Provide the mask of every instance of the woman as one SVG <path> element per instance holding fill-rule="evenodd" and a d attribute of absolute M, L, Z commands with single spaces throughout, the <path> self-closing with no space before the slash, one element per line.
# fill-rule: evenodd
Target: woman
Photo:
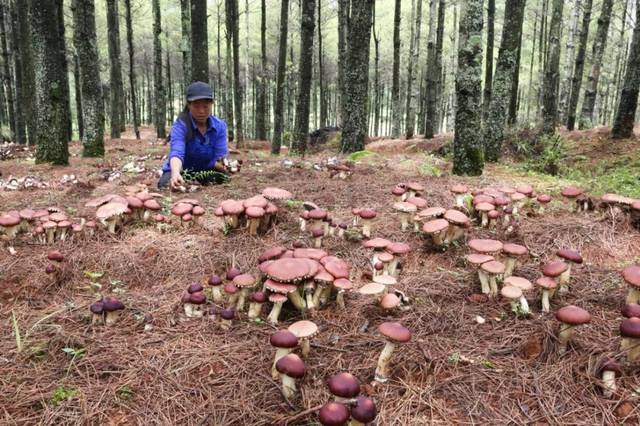
<path fill-rule="evenodd" d="M 224 182 L 228 179 L 223 161 L 228 152 L 227 141 L 227 126 L 224 121 L 212 115 L 213 93 L 209 85 L 203 82 L 194 82 L 186 89 L 187 105 L 172 126 L 170 134 L 170 150 L 168 158 L 162 169 L 163 173 L 158 183 L 158 188 L 164 188 L 170 185 L 174 190 L 184 185 L 186 179 L 194 179 L 203 184 Z"/>

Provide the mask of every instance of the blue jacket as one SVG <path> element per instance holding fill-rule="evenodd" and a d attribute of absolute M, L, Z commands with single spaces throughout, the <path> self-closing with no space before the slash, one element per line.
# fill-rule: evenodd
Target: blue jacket
<path fill-rule="evenodd" d="M 186 141 L 187 129 L 185 123 L 181 120 L 176 120 L 173 124 L 170 135 L 171 142 L 169 156 L 162 169 L 165 172 L 170 171 L 170 163 L 171 158 L 176 157 L 182 160 L 183 170 L 199 171 L 212 170 L 216 162 L 227 155 L 228 151 L 227 142 L 227 126 L 225 122 L 215 116 L 211 115 L 208 120 L 207 128 L 204 137 L 200 132 L 195 122 L 189 113 L 193 130 L 193 137 L 190 141 Z"/>

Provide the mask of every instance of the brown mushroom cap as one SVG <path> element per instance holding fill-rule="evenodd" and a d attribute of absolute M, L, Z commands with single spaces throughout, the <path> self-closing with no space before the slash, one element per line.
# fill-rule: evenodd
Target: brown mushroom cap
<path fill-rule="evenodd" d="M 366 220 L 375 218 L 377 216 L 377 212 L 373 209 L 367 208 L 365 209 L 361 209 L 358 214 L 361 218 Z"/>
<path fill-rule="evenodd" d="M 292 193 L 286 190 L 279 188 L 271 187 L 267 187 L 262 192 L 262 196 L 267 199 L 272 201 L 283 200 L 288 200 L 293 198 Z"/>
<path fill-rule="evenodd" d="M 288 300 L 287 296 L 284 295 L 279 293 L 271 293 L 269 296 L 269 301 L 273 303 L 282 303 L 287 301 Z"/>
<path fill-rule="evenodd" d="M 542 272 L 545 276 L 552 277 L 556 277 L 560 275 L 568 269 L 568 265 L 562 261 L 555 261 L 550 263 L 549 263 L 544 266 Z"/>
<path fill-rule="evenodd" d="M 481 202 L 477 204 L 476 204 L 475 208 L 477 211 L 484 212 L 488 212 L 492 210 L 494 210 L 495 207 L 494 204 L 485 202 Z"/>
<path fill-rule="evenodd" d="M 255 284 L 256 280 L 254 276 L 250 274 L 241 274 L 236 276 L 233 280 L 233 284 L 238 287 L 243 288 L 251 287 Z"/>
<path fill-rule="evenodd" d="M 623 316 L 627 318 L 636 317 L 640 318 L 640 304 L 635 303 L 631 303 L 629 304 L 625 304 L 622 309 L 621 312 Z"/>
<path fill-rule="evenodd" d="M 320 408 L 319 413 L 319 419 L 320 423 L 324 426 L 342 426 L 349 420 L 350 416 L 349 410 L 342 404 L 335 402 L 328 402 Z"/>
<path fill-rule="evenodd" d="M 422 184 L 415 182 L 410 182 L 404 185 L 408 188 L 408 189 L 413 191 L 418 192 L 424 191 L 424 187 Z"/>
<path fill-rule="evenodd" d="M 139 209 L 143 207 L 143 201 L 140 199 L 136 197 L 132 196 L 128 196 L 126 197 L 125 197 L 128 203 L 128 207 L 132 209 Z"/>
<path fill-rule="evenodd" d="M 487 239 L 473 239 L 468 241 L 468 246 L 473 250 L 480 253 L 493 253 L 500 252 L 503 247 L 503 243 L 497 240 Z"/>
<path fill-rule="evenodd" d="M 259 262 L 263 262 L 265 261 L 279 258 L 286 250 L 287 249 L 281 246 L 275 246 L 267 249 L 262 253 L 258 259 Z"/>
<path fill-rule="evenodd" d="M 326 271 L 336 278 L 349 278 L 351 269 L 349 265 L 345 261 L 341 260 L 335 260 L 323 265 Z"/>
<path fill-rule="evenodd" d="M 269 279 L 267 279 L 264 283 L 265 288 L 270 291 L 274 293 L 286 295 L 287 294 L 297 291 L 298 287 L 294 284 L 290 284 L 279 282 Z"/>
<path fill-rule="evenodd" d="M 381 252 L 381 253 L 377 255 L 379 261 L 385 263 L 390 262 L 394 259 L 394 255 L 388 252 Z"/>
<path fill-rule="evenodd" d="M 160 203 L 156 200 L 152 198 L 147 200 L 143 203 L 144 208 L 149 209 L 147 210 L 157 211 L 161 209 L 161 207 Z"/>
<path fill-rule="evenodd" d="M 494 197 L 489 195 L 483 194 L 478 194 L 480 195 L 475 195 L 472 201 L 474 206 L 481 203 L 489 203 L 493 204 Z"/>
<path fill-rule="evenodd" d="M 400 304 L 400 299 L 395 294 L 391 293 L 387 293 L 387 294 L 383 296 L 380 302 L 380 306 L 384 309 L 393 309 L 399 306 Z"/>
<path fill-rule="evenodd" d="M 411 198 L 407 198 L 406 202 L 413 204 L 417 207 L 417 208 L 422 209 L 426 208 L 428 204 L 426 200 L 420 197 L 409 197 Z"/>
<path fill-rule="evenodd" d="M 391 244 L 391 241 L 386 239 L 377 237 L 377 238 L 370 239 L 363 242 L 363 245 L 365 248 L 382 249 L 386 247 L 390 244 Z"/>
<path fill-rule="evenodd" d="M 275 347 L 280 348 L 295 348 L 298 344 L 298 337 L 294 335 L 294 334 L 287 330 L 279 330 L 271 335 L 270 340 L 270 344 Z"/>
<path fill-rule="evenodd" d="M 231 295 L 236 293 L 239 291 L 237 287 L 233 284 L 232 283 L 228 283 L 224 285 L 223 289 L 226 294 L 230 294 Z"/>
<path fill-rule="evenodd" d="M 193 208 L 193 205 L 188 203 L 176 203 L 171 209 L 171 213 L 177 216 L 183 216 L 191 212 Z"/>
<path fill-rule="evenodd" d="M 374 421 L 377 414 L 377 410 L 375 404 L 372 399 L 364 396 L 356 396 L 356 403 L 351 409 L 351 417 L 355 420 L 359 422 L 364 424 L 369 423 Z"/>
<path fill-rule="evenodd" d="M 293 252 L 293 258 L 306 258 L 315 260 L 319 260 L 326 256 L 327 256 L 327 252 L 321 249 L 311 248 L 296 248 Z"/>
<path fill-rule="evenodd" d="M 622 368 L 619 362 L 617 362 L 614 358 L 606 357 L 601 361 L 598 369 L 599 373 L 606 371 L 613 371 L 616 377 L 620 377 L 622 374 Z"/>
<path fill-rule="evenodd" d="M 532 289 L 533 287 L 532 283 L 527 279 L 522 277 L 512 276 L 508 276 L 510 277 L 505 278 L 504 283 L 506 285 L 513 286 L 518 288 L 522 290 L 523 292 Z"/>
<path fill-rule="evenodd" d="M 343 372 L 334 375 L 328 379 L 327 384 L 332 395 L 344 398 L 354 398 L 360 394 L 360 384 L 358 379 L 350 373 Z"/>
<path fill-rule="evenodd" d="M 48 259 L 53 261 L 62 262 L 64 259 L 64 255 L 58 250 L 52 250 L 48 252 L 47 257 Z"/>
<path fill-rule="evenodd" d="M 385 322 L 380 324 L 377 330 L 389 340 L 395 343 L 405 343 L 410 341 L 412 335 L 410 331 L 405 327 L 401 324 L 397 322 Z"/>
<path fill-rule="evenodd" d="M 625 337 L 634 338 L 640 338 L 640 318 L 633 317 L 624 320 L 620 325 L 620 328 L 619 328 L 621 336 Z"/>
<path fill-rule="evenodd" d="M 388 252 L 395 255 L 400 255 L 405 254 L 411 251 L 411 246 L 408 244 L 400 242 L 395 242 L 390 244 L 384 249 Z"/>
<path fill-rule="evenodd" d="M 449 222 L 444 219 L 436 219 L 428 222 L 424 223 L 422 227 L 422 231 L 427 234 L 432 234 L 437 233 L 443 231 L 449 227 Z"/>
<path fill-rule="evenodd" d="M 267 266 L 266 271 L 266 275 L 272 279 L 284 283 L 301 280 L 308 276 L 310 269 L 309 264 L 302 259 L 294 258 L 286 258 L 284 259 L 277 259 Z"/>
<path fill-rule="evenodd" d="M 488 217 L 491 219 L 496 219 L 500 217 L 501 215 L 501 213 L 497 210 L 490 210 L 488 213 Z"/>
<path fill-rule="evenodd" d="M 591 321 L 591 315 L 585 310 L 581 308 L 574 305 L 567 305 L 557 311 L 555 315 L 556 319 L 561 322 L 566 324 L 573 325 L 580 325 L 588 323 Z"/>
<path fill-rule="evenodd" d="M 445 212 L 444 217 L 448 222 L 457 225 L 465 225 L 469 223 L 469 219 L 467 215 L 457 210 L 453 209 L 450 209 Z"/>
<path fill-rule="evenodd" d="M 503 274 L 505 271 L 505 265 L 501 262 L 493 260 L 494 261 L 489 261 L 481 264 L 480 268 L 484 271 L 490 274 Z"/>
<path fill-rule="evenodd" d="M 96 218 L 104 220 L 125 213 L 127 209 L 127 205 L 111 201 L 99 207 L 95 214 Z"/>
<path fill-rule="evenodd" d="M 545 276 L 541 277 L 536 280 L 536 285 L 543 288 L 544 289 L 552 289 L 557 287 L 557 283 L 552 278 Z"/>
<path fill-rule="evenodd" d="M 318 328 L 316 324 L 311 321 L 305 320 L 301 320 L 291 324 L 288 328 L 288 330 L 300 339 L 308 338 L 312 337 L 318 333 Z"/>
<path fill-rule="evenodd" d="M 568 198 L 574 198 L 584 193 L 584 190 L 580 188 L 573 186 L 570 186 L 566 187 L 562 190 L 561 195 Z"/>
<path fill-rule="evenodd" d="M 353 283 L 349 280 L 345 278 L 339 278 L 335 280 L 334 279 L 333 284 L 334 288 L 341 290 L 351 290 L 353 287 Z"/>
<path fill-rule="evenodd" d="M 527 184 L 523 184 L 516 187 L 516 191 L 523 194 L 527 196 L 530 196 L 533 192 L 533 188 L 532 186 Z"/>
<path fill-rule="evenodd" d="M 328 215 L 327 211 L 323 209 L 314 209 L 309 211 L 308 216 L 309 214 L 309 219 L 314 220 L 321 220 L 325 219 Z"/>
<path fill-rule="evenodd" d="M 382 284 L 372 282 L 364 285 L 358 289 L 358 293 L 365 295 L 376 295 L 380 294 L 384 292 L 386 288 L 386 286 Z"/>
<path fill-rule="evenodd" d="M 417 216 L 422 219 L 423 218 L 427 218 L 425 219 L 440 217 L 444 215 L 446 211 L 447 210 L 441 207 L 431 207 L 419 211 L 416 215 Z"/>
<path fill-rule="evenodd" d="M 262 209 L 266 208 L 268 201 L 266 198 L 260 195 L 255 195 L 257 196 L 254 196 L 244 200 L 243 203 L 244 208 L 247 209 L 251 207 L 258 207 Z"/>
<path fill-rule="evenodd" d="M 522 289 L 519 288 L 511 285 L 504 285 L 501 290 L 501 295 L 506 298 L 511 299 L 519 299 L 522 295 Z"/>
<path fill-rule="evenodd" d="M 407 213 L 412 213 L 417 211 L 417 207 L 413 204 L 406 202 L 397 202 L 393 204 L 393 209 L 400 212 Z"/>
<path fill-rule="evenodd" d="M 397 285 L 397 280 L 394 276 L 385 274 L 381 274 L 383 275 L 378 275 L 372 278 L 373 282 L 379 284 L 380 284 L 387 286 Z"/>
<path fill-rule="evenodd" d="M 583 263 L 583 259 L 581 255 L 578 251 L 567 249 L 561 249 L 556 252 L 557 256 L 574 263 L 579 264 Z"/>
<path fill-rule="evenodd" d="M 265 212 L 263 208 L 255 206 L 250 206 L 246 208 L 245 213 L 246 216 L 251 219 L 258 219 L 264 216 Z"/>
<path fill-rule="evenodd" d="M 539 194 L 536 199 L 537 199 L 538 202 L 542 204 L 546 204 L 550 202 L 552 199 L 552 197 L 550 195 L 546 194 Z"/>
<path fill-rule="evenodd" d="M 392 190 L 392 194 L 398 196 L 402 195 L 406 193 L 406 189 L 404 187 L 400 186 L 395 186 Z"/>
<path fill-rule="evenodd" d="M 227 215 L 238 215 L 244 212 L 244 207 L 242 201 L 230 200 L 224 200 L 220 205 L 224 214 Z"/>
<path fill-rule="evenodd" d="M 7 214 L 0 216 L 0 226 L 7 227 L 11 227 L 19 225 L 21 221 L 20 217 L 18 216 L 10 215 Z"/>
<path fill-rule="evenodd" d="M 464 194 L 468 192 L 468 188 L 466 185 L 462 184 L 455 184 L 450 188 L 450 192 L 454 193 L 455 194 Z"/>
<path fill-rule="evenodd" d="M 468 262 L 474 265 L 480 265 L 489 261 L 495 260 L 494 259 L 494 257 L 490 255 L 473 253 L 469 254 L 465 257 L 467 261 Z"/>
<path fill-rule="evenodd" d="M 632 265 L 625 268 L 622 272 L 623 279 L 630 285 L 636 287 L 640 287 L 640 265 Z"/>
<path fill-rule="evenodd" d="M 306 369 L 303 361 L 298 355 L 294 354 L 288 354 L 281 358 L 276 362 L 276 370 L 282 374 L 295 378 L 301 378 L 304 376 Z"/>
<path fill-rule="evenodd" d="M 528 250 L 525 246 L 517 244 L 511 243 L 504 243 L 502 249 L 503 253 L 514 256 L 522 256 L 528 254 Z"/>

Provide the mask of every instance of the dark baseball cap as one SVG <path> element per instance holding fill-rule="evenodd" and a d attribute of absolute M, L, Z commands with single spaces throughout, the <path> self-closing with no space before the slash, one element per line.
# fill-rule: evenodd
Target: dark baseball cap
<path fill-rule="evenodd" d="M 191 102 L 199 100 L 206 99 L 213 101 L 213 92 L 211 88 L 207 83 L 196 81 L 189 85 L 186 92 L 187 101 Z"/>

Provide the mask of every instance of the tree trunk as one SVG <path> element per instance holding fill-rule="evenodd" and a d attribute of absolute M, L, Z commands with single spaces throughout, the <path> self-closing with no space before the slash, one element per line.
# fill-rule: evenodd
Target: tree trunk
<path fill-rule="evenodd" d="M 173 119 L 175 115 L 174 106 L 174 99 L 175 99 L 172 79 L 171 70 L 171 64 L 169 52 L 169 49 L 167 49 L 166 54 L 166 63 L 167 79 L 166 77 L 167 85 L 167 103 L 169 108 L 168 113 L 168 118 L 165 114 L 165 125 L 171 126 Z"/>
<path fill-rule="evenodd" d="M 110 85 L 111 97 L 110 116 L 111 138 L 120 138 L 121 129 L 124 125 L 123 102 L 124 97 L 121 64 L 120 34 L 119 27 L 118 0 L 106 0 L 107 10 L 108 42 L 108 49 L 110 65 Z"/>
<path fill-rule="evenodd" d="M 526 0 L 507 0 L 505 7 L 504 22 L 501 41 L 495 74 L 495 78 L 492 97 L 490 104 L 490 110 L 485 123 L 484 131 L 485 159 L 490 162 L 496 162 L 500 157 L 509 104 L 511 99 L 511 93 L 516 72 L 517 52 L 518 52 L 524 17 L 524 11 Z"/>
<path fill-rule="evenodd" d="M 515 125 L 517 120 L 517 115 L 519 103 L 519 78 L 520 72 L 522 37 L 522 28 L 520 28 L 517 52 L 516 53 L 516 61 L 515 68 L 512 81 L 512 85 L 510 93 L 510 99 L 508 113 L 507 124 L 511 126 Z"/>
<path fill-rule="evenodd" d="M 406 124 L 405 131 L 406 139 L 413 139 L 415 128 L 415 111 L 414 111 L 416 100 L 415 83 L 416 73 L 413 72 L 413 65 L 419 64 L 420 42 L 421 27 L 422 5 L 422 0 L 417 0 L 417 4 L 415 8 L 415 16 L 414 18 L 412 8 L 412 21 L 415 17 L 415 25 L 412 23 L 412 27 L 409 53 L 411 57 L 408 66 L 407 89 L 406 108 L 405 106 L 406 116 Z"/>
<path fill-rule="evenodd" d="M 557 119 L 557 107 L 559 72 L 560 50 L 560 40 L 562 21 L 562 12 L 564 4 L 564 0 L 553 0 L 552 7 L 552 15 L 549 27 L 549 50 L 548 61 L 546 65 L 543 92 L 543 111 L 542 134 L 552 134 L 556 131 Z"/>
<path fill-rule="evenodd" d="M 483 16 L 483 0 L 462 0 L 460 4 L 461 10 L 460 14 L 458 60 L 458 72 L 456 76 L 457 105 L 456 109 L 454 147 L 453 173 L 457 175 L 481 175 L 484 167 L 482 135 L 479 130 L 481 126 L 482 84 L 482 38 Z"/>
<path fill-rule="evenodd" d="M 532 48 L 529 67 L 529 79 L 527 93 L 526 118 L 527 125 L 529 124 L 530 112 L 531 101 L 533 89 L 533 77 L 534 61 L 536 53 L 536 47 L 537 37 L 538 25 L 537 12 L 534 21 L 534 30 L 532 40 Z"/>
<path fill-rule="evenodd" d="M 612 131 L 612 137 L 617 138 L 630 138 L 633 134 L 633 129 L 635 122 L 635 117 L 638 101 L 638 95 L 640 87 L 640 0 L 636 0 L 636 15 L 635 26 L 633 32 L 632 41 L 627 61 L 627 67 L 623 87 L 620 98 Z"/>
<path fill-rule="evenodd" d="M 442 48 L 444 32 L 445 0 L 440 0 L 438 6 L 437 29 L 435 39 L 435 43 L 432 47 L 433 42 L 430 37 L 428 47 L 427 70 L 426 108 L 425 127 L 425 138 L 433 138 L 439 127 L 438 120 L 438 99 L 442 84 L 440 78 L 442 71 Z"/>
<path fill-rule="evenodd" d="M 260 140 L 267 140 L 267 123 L 268 121 L 266 116 L 267 112 L 266 104 L 268 92 L 267 63 L 266 48 L 266 0 L 261 0 L 261 67 L 259 81 L 258 99 L 256 109 L 256 137 Z"/>
<path fill-rule="evenodd" d="M 289 0 L 281 0 L 280 28 L 279 39 L 278 61 L 276 77 L 276 92 L 274 110 L 274 131 L 271 148 L 271 153 L 275 155 L 279 154 L 282 141 L 282 136 L 284 124 L 284 102 L 285 80 L 287 44 L 288 26 L 288 18 Z"/>
<path fill-rule="evenodd" d="M 161 23 L 160 0 L 152 0 L 153 12 L 153 31 L 154 35 L 153 39 L 154 59 L 154 87 L 155 91 L 154 96 L 155 100 L 154 105 L 154 121 L 158 138 L 162 139 L 166 138 L 165 122 L 166 118 L 166 96 L 163 78 L 162 68 L 162 49 L 160 37 L 162 32 Z"/>
<path fill-rule="evenodd" d="M 228 131 L 230 134 L 230 139 L 234 139 L 235 131 L 234 106 L 233 108 L 234 100 L 233 89 L 234 85 L 233 78 L 233 59 L 232 46 L 233 32 L 228 28 L 227 15 L 227 7 L 225 1 L 225 25 L 226 59 L 225 63 L 226 67 L 226 108 L 228 116 L 227 118 L 228 124 Z"/>
<path fill-rule="evenodd" d="M 392 138 L 398 138 L 400 134 L 401 124 L 400 79 L 400 53 L 401 41 L 400 36 L 401 14 L 401 0 L 395 0 L 394 25 L 393 48 L 393 64 L 392 87 L 392 129 L 391 134 Z"/>
<path fill-rule="evenodd" d="M 73 0 L 74 34 L 74 44 L 77 52 L 80 69 L 80 77 L 82 97 L 82 113 L 84 125 L 84 134 L 82 140 L 84 157 L 104 157 L 104 103 L 100 78 L 100 63 L 98 55 L 97 42 L 95 26 L 95 11 L 94 0 Z"/>
<path fill-rule="evenodd" d="M 587 46 L 590 21 L 591 21 L 592 4 L 592 0 L 585 0 L 583 7 L 583 17 L 581 31 L 579 37 L 579 43 L 573 72 L 571 89 L 567 111 L 567 129 L 570 131 L 574 130 L 576 118 L 576 113 L 583 76 L 586 50 Z"/>
<path fill-rule="evenodd" d="M 292 151 L 297 154 L 304 155 L 306 151 L 309 129 L 310 93 L 312 78 L 313 52 L 313 43 L 315 20 L 314 21 L 315 7 L 315 0 L 308 0 L 303 2 L 302 9 L 300 37 L 300 49 L 298 90 L 298 94 L 296 106 L 296 120 L 295 129 L 292 141 Z"/>
<path fill-rule="evenodd" d="M 15 2 L 14 7 L 17 14 L 17 24 L 14 30 L 18 36 L 17 45 L 19 51 L 15 53 L 20 56 L 22 69 L 21 89 L 22 97 L 20 101 L 26 127 L 27 141 L 30 145 L 34 143 L 35 133 L 37 124 L 35 118 L 35 96 L 33 59 L 33 55 L 31 43 L 31 28 L 29 22 L 29 7 L 28 2 L 20 2 L 19 6 Z"/>
<path fill-rule="evenodd" d="M 181 48 L 182 54 L 183 76 L 183 90 L 186 90 L 189 84 L 193 81 L 191 75 L 192 59 L 191 26 L 191 0 L 180 0 L 181 16 Z"/>
<path fill-rule="evenodd" d="M 193 81 L 201 81 L 209 84 L 208 42 L 207 19 L 207 0 L 191 0 L 191 56 L 192 54 L 191 76 Z M 238 0 L 233 0 L 234 4 Z"/>
<path fill-rule="evenodd" d="M 574 5 L 572 10 L 566 46 L 566 58 L 564 64 L 563 81 L 561 85 L 560 104 L 559 105 L 560 121 L 565 122 L 567 118 L 567 113 L 571 88 L 572 76 L 572 65 L 574 64 L 575 54 L 575 40 L 579 15 L 581 7 L 581 0 L 574 0 Z"/>
<path fill-rule="evenodd" d="M 15 142 L 21 144 L 26 144 L 27 142 L 25 117 L 22 100 L 24 99 L 23 86 L 23 77 L 24 79 L 22 60 L 22 56 L 20 51 L 18 22 L 16 8 L 14 3 L 10 0 L 9 4 L 10 32 L 11 36 L 10 43 L 11 46 L 9 50 L 12 54 L 12 60 L 15 89 L 15 95 L 16 101 L 13 106 L 15 113 L 15 123 L 16 135 Z"/>
<path fill-rule="evenodd" d="M 68 164 L 68 143 L 70 114 L 68 81 L 66 59 L 64 55 L 65 49 L 64 29 L 60 27 L 59 17 L 62 16 L 62 0 L 48 1 L 42 1 L 30 0 L 30 14 L 33 31 L 31 42 L 33 47 L 34 57 L 36 108 L 36 116 L 38 125 L 36 129 L 36 163 Z"/>
<path fill-rule="evenodd" d="M 353 152 L 363 150 L 367 133 L 367 108 L 368 86 L 369 49 L 372 18 L 372 4 L 374 0 L 360 0 L 351 4 L 351 13 L 348 31 L 348 37 L 347 66 L 345 70 L 345 92 L 343 96 L 346 100 L 345 104 L 346 110 L 345 125 L 342 133 L 341 146 L 341 152 Z"/>
<path fill-rule="evenodd" d="M 324 58 L 322 32 L 321 7 L 322 0 L 318 0 L 318 15 L 317 19 L 318 33 L 318 79 L 320 111 L 319 127 L 323 127 L 327 126 L 327 98 L 324 77 Z"/>
<path fill-rule="evenodd" d="M 3 70 L 3 75 L 4 85 L 7 91 L 7 102 L 8 116 L 10 128 L 10 137 L 11 141 L 16 142 L 16 134 L 14 100 L 14 88 L 10 63 L 10 57 L 7 28 L 6 29 L 7 16 L 9 12 L 3 2 L 0 5 L 0 36 L 2 44 Z"/>
<path fill-rule="evenodd" d="M 79 138 L 82 141 L 84 137 L 84 127 L 83 114 L 81 81 L 79 60 L 77 52 L 74 52 L 73 58 L 74 62 L 74 84 L 75 96 L 76 112 L 76 116 Z"/>
<path fill-rule="evenodd" d="M 622 90 L 623 79 L 625 66 L 624 62 L 627 57 L 627 53 L 628 46 L 625 40 L 625 32 L 626 28 L 627 12 L 629 8 L 629 0 L 624 0 L 625 4 L 621 14 L 620 35 L 618 45 L 626 47 L 623 49 L 619 49 L 616 58 L 616 64 L 615 68 L 616 72 L 614 87 L 613 105 L 612 107 L 614 116 L 613 119 L 615 120 L 616 107 L 617 107 L 619 101 L 619 97 Z"/>
<path fill-rule="evenodd" d="M 231 35 L 231 40 L 233 49 L 233 74 L 234 82 L 233 86 L 234 100 L 235 132 L 234 138 L 237 148 L 243 147 L 243 112 L 242 108 L 243 102 L 243 89 L 240 81 L 239 44 L 239 26 L 238 7 L 237 0 L 226 0 L 226 18 L 227 30 Z M 193 23 L 193 14 L 192 21 Z"/>
<path fill-rule="evenodd" d="M 593 127 L 593 113 L 594 111 L 603 56 L 606 45 L 609 26 L 613 4 L 613 0 L 603 0 L 601 13 L 599 17 L 597 29 L 592 51 L 592 62 L 585 92 L 579 124 L 580 129 L 590 128 Z"/>
<path fill-rule="evenodd" d="M 492 90 L 494 47 L 495 0 L 488 0 L 487 17 L 487 39 L 486 43 L 485 66 L 484 91 L 483 92 L 483 118 L 485 122 L 489 113 L 489 107 L 492 95 Z"/>
<path fill-rule="evenodd" d="M 382 99 L 379 77 L 379 61 L 380 57 L 379 52 L 379 39 L 376 32 L 376 15 L 375 2 L 373 2 L 372 7 L 373 7 L 372 14 L 372 28 L 374 43 L 374 50 L 375 54 L 374 59 L 374 117 L 373 134 L 377 137 L 379 134 L 379 124 L 380 120 Z"/>
<path fill-rule="evenodd" d="M 134 54 L 133 35 L 131 9 L 131 0 L 124 0 L 125 4 L 125 9 L 127 33 L 127 39 L 129 62 L 129 73 L 130 93 L 132 108 L 131 108 L 133 120 L 133 126 L 137 141 L 140 137 L 139 127 L 140 123 L 136 97 L 136 76 L 134 66 Z"/>
<path fill-rule="evenodd" d="M 344 125 L 345 105 L 345 99 L 343 99 L 345 79 L 345 69 L 347 61 L 347 50 L 346 42 L 349 18 L 350 0 L 338 0 L 338 95 L 339 101 L 338 120 L 338 124 L 342 129 Z"/>

